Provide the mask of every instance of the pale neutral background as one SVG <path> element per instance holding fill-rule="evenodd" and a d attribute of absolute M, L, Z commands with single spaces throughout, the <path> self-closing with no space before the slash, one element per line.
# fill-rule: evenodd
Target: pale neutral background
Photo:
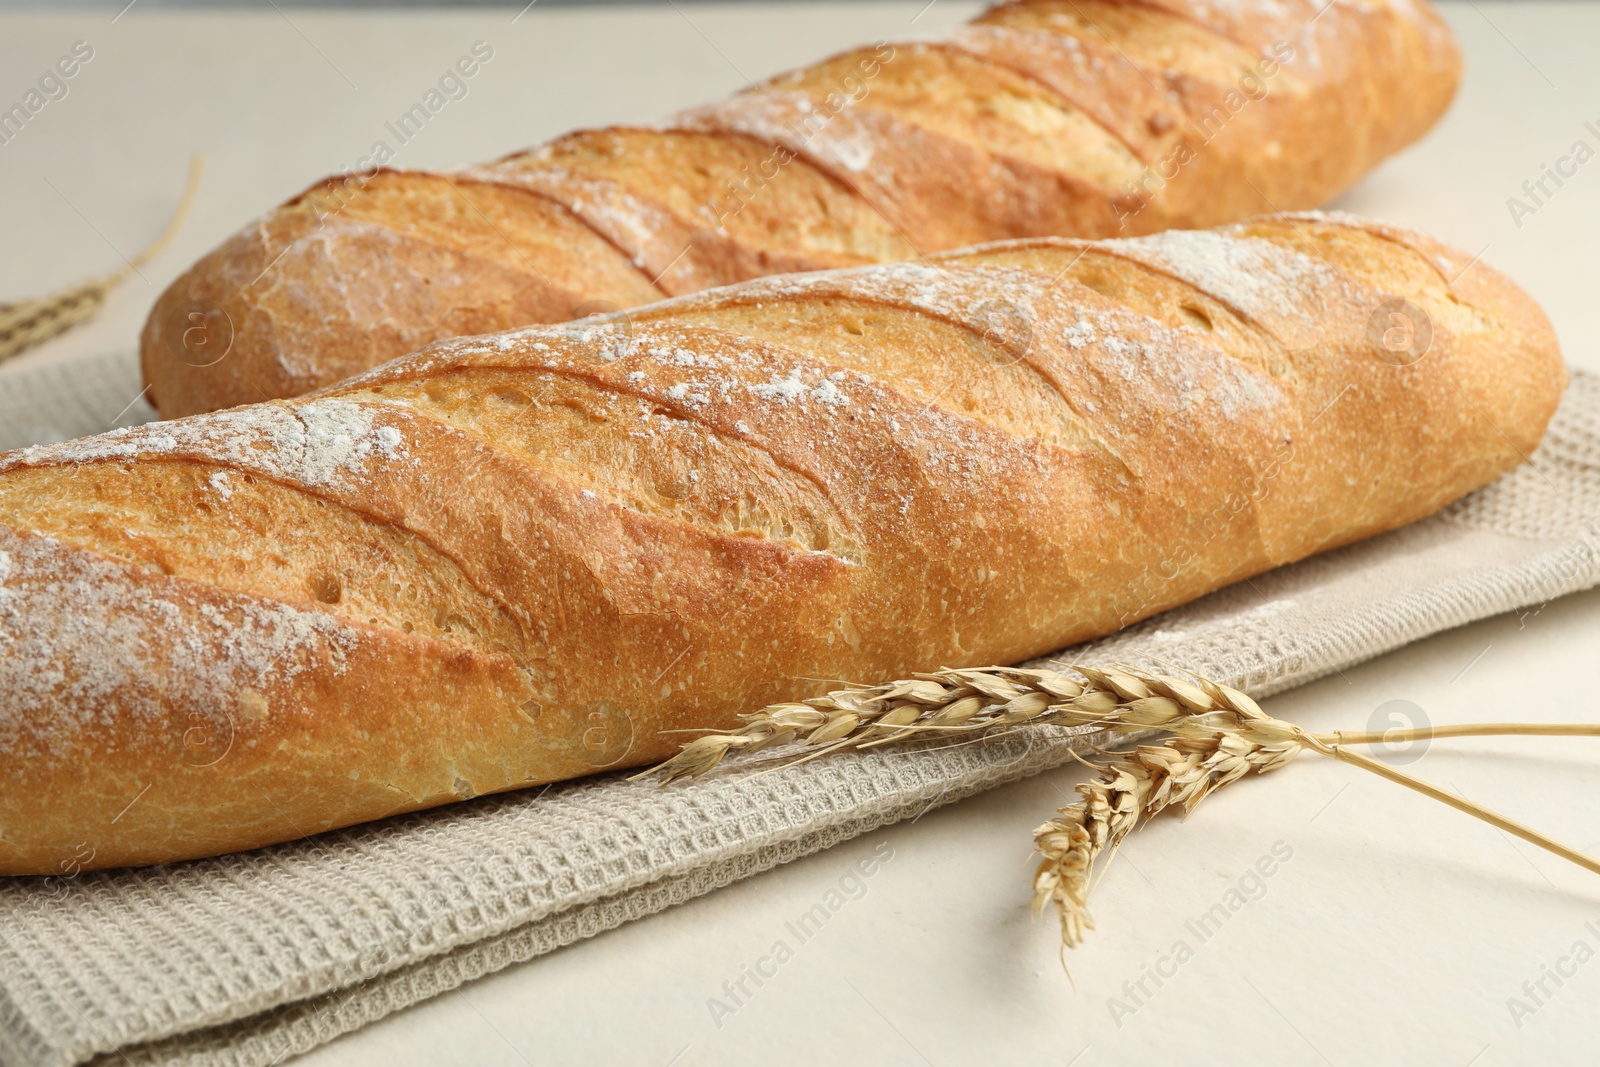
<path fill-rule="evenodd" d="M 1105 1064 L 1142 1061 L 1477 1065 L 1594 1062 L 1600 956 L 1534 1000 L 1522 989 L 1582 943 L 1600 953 L 1600 881 L 1529 846 L 1358 771 L 1305 758 L 1286 772 L 1221 793 L 1185 824 L 1165 819 L 1141 832 L 1121 854 L 1095 898 L 1101 928 L 1069 959 L 1076 990 L 1062 971 L 1051 926 L 1028 917 L 1029 830 L 1069 797 L 1082 772 L 1061 770 L 889 829 L 496 976 L 340 1040 L 303 1060 L 309 1064 L 808 1064 L 816 1062 Z M 496 57 L 397 159 L 404 166 L 487 158 L 578 125 L 650 119 L 855 42 L 937 31 L 971 14 L 975 4 L 796 4 L 423 13 L 127 11 L 0 16 L 0 105 L 8 105 L 78 39 L 90 41 L 97 55 L 14 142 L 0 146 L 0 300 L 38 294 L 117 267 L 162 228 L 193 151 L 206 152 L 209 171 L 193 216 L 175 244 L 115 294 L 101 320 L 24 358 L 33 362 L 132 349 L 142 317 L 162 285 L 236 227 L 321 174 L 348 166 L 477 39 L 491 43 Z M 1600 372 L 1600 159 L 1589 162 L 1518 228 L 1505 202 L 1581 138 L 1600 150 L 1600 6 L 1480 2 L 1445 6 L 1467 49 L 1468 79 L 1452 113 L 1426 142 L 1380 169 L 1336 206 L 1433 230 L 1513 275 L 1548 308 L 1572 364 Z M 1321 728 L 1365 728 L 1382 704 L 1406 699 L 1434 723 L 1508 718 L 1600 721 L 1600 592 L 1448 634 L 1269 702 L 1268 711 Z M 1600 855 L 1600 741 L 1437 742 L 1407 767 Z M 1187 928 L 1279 842 L 1293 851 L 1260 896 L 1203 945 Z M 894 857 L 804 946 L 786 928 L 879 845 Z M 798 951 L 719 1027 L 707 1003 L 782 938 Z M 1124 992 L 1182 939 L 1194 954 L 1148 996 Z M 1509 997 L 1535 1010 L 1514 1020 Z"/>

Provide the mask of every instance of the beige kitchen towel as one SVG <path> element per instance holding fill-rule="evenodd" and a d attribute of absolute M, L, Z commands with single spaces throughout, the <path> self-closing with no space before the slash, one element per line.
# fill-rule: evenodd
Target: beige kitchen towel
<path fill-rule="evenodd" d="M 1035 731 L 973 746 L 850 753 L 754 778 L 725 774 L 665 788 L 607 776 L 415 814 L 241 855 L 158 868 L 47 879 L 0 879 L 0 1062 L 51 1067 L 98 1059 L 107 1063 L 274 1064 L 420 1000 L 921 811 L 1063 763 L 1070 747 L 1060 732 Z M 1600 583 L 1600 378 L 1577 375 L 1547 440 L 1531 462 L 1440 515 L 1399 531 L 1258 577 L 1059 657 L 1060 662 L 1176 663 L 1264 696 L 1452 627 Z M 0 445 L 98 430 L 138 388 L 125 362 L 108 360 L 62 371 L 39 367 L 0 373 Z"/>

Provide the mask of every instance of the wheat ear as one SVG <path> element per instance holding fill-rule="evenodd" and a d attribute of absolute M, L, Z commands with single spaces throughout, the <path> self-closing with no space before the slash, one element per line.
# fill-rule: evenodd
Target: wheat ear
<path fill-rule="evenodd" d="M 0 306 L 0 363 L 64 332 L 89 321 L 99 312 L 109 292 L 160 252 L 182 224 L 195 195 L 203 168 L 203 157 L 197 154 L 192 160 L 183 196 L 166 229 L 154 242 L 115 273 L 83 282 L 48 296 Z"/>
<path fill-rule="evenodd" d="M 1082 800 L 1059 810 L 1056 817 L 1034 830 L 1035 850 L 1043 857 L 1034 877 L 1034 905 L 1036 914 L 1052 903 L 1057 907 L 1064 947 L 1073 948 L 1094 925 L 1087 906 L 1097 860 L 1104 854 L 1113 855 L 1123 839 L 1142 822 L 1177 804 L 1186 815 L 1210 793 L 1252 771 L 1263 773 L 1283 766 L 1307 749 L 1367 770 L 1504 830 L 1600 875 L 1597 861 L 1518 822 L 1343 746 L 1349 744 L 1397 742 L 1434 737 L 1503 735 L 1600 736 L 1600 727 L 1589 725 L 1497 723 L 1434 727 L 1405 731 L 1311 734 L 1292 724 L 1238 708 L 1239 721 L 1231 725 L 1216 714 L 1193 715 L 1158 728 L 1177 735 L 1166 744 L 1144 746 L 1105 765 L 1099 780 L 1077 786 Z"/>
<path fill-rule="evenodd" d="M 856 686 L 798 703 L 779 703 L 742 716 L 745 725 L 729 731 L 709 732 L 684 744 L 676 756 L 633 777 L 659 776 L 663 781 L 702 776 L 732 753 L 748 753 L 795 743 L 823 752 L 936 736 L 971 735 L 999 728 L 1051 725 L 1080 728 L 1084 731 L 1170 729 L 1182 719 L 1186 728 L 1204 729 L 1201 717 L 1209 713 L 1237 719 L 1237 708 L 1248 708 L 1249 717 L 1267 718 L 1245 694 L 1206 681 L 1199 685 L 1122 668 L 1096 669 L 1074 668 L 1081 681 L 1068 672 L 1018 668 L 944 669 L 877 686 Z"/>
<path fill-rule="evenodd" d="M 1348 749 L 1345 745 L 1399 742 L 1429 738 L 1504 735 L 1600 736 L 1600 725 L 1496 723 L 1436 726 L 1409 730 L 1315 733 L 1266 715 L 1248 695 L 1198 676 L 1191 682 L 1122 667 L 1074 669 L 1084 682 L 1065 672 L 1015 668 L 947 669 L 877 686 L 854 686 L 800 703 L 779 704 L 742 716 L 745 725 L 730 731 L 711 732 L 685 743 L 677 756 L 634 777 L 658 776 L 664 781 L 707 774 L 730 754 L 797 744 L 812 750 L 795 763 L 838 750 L 954 734 L 976 734 L 998 727 L 1058 725 L 1086 732 L 1110 731 L 1170 734 L 1166 744 L 1141 746 L 1102 765 L 1100 779 L 1077 787 L 1081 798 L 1034 831 L 1036 851 L 1043 857 L 1034 877 L 1034 908 L 1057 907 L 1064 947 L 1076 946 L 1093 924 L 1087 905 L 1099 859 L 1111 855 L 1139 823 L 1176 804 L 1187 814 L 1210 793 L 1250 773 L 1277 770 L 1308 749 L 1368 770 L 1505 830 L 1598 874 L 1600 863 L 1517 822 Z"/>
<path fill-rule="evenodd" d="M 1288 764 L 1307 747 L 1300 728 L 1267 716 L 1245 695 L 1201 678 L 1200 700 L 1180 701 L 1181 714 L 1157 728 L 1175 735 L 1164 745 L 1143 745 L 1106 763 L 1098 780 L 1078 785 L 1081 801 L 1058 810 L 1057 816 L 1034 830 L 1035 850 L 1043 857 L 1034 877 L 1034 907 L 1037 914 L 1053 903 L 1059 916 L 1063 946 L 1075 947 L 1094 924 L 1087 907 L 1098 859 L 1113 852 L 1140 823 L 1177 804 L 1186 815 L 1208 795 L 1251 772 L 1264 773 Z M 1197 687 L 1175 690 L 1185 694 Z"/>

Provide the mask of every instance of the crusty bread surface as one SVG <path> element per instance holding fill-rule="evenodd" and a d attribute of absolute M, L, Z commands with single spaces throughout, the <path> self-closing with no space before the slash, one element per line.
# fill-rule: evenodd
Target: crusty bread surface
<path fill-rule="evenodd" d="M 1459 52 L 1440 16 L 1423 0 L 1328 4 L 1323 0 L 1018 0 L 997 5 L 943 40 L 863 46 L 658 125 L 579 131 L 488 165 L 430 172 L 377 165 L 325 180 L 243 229 L 181 276 L 154 305 L 140 343 L 151 398 L 168 417 L 302 394 L 447 337 L 580 317 L 775 273 L 895 261 L 985 241 L 1043 236 L 1114 237 L 1216 225 L 1263 212 L 1319 207 L 1430 127 L 1449 105 L 1459 78 Z"/>
<path fill-rule="evenodd" d="M 1517 464 L 1536 447 L 1566 380 L 1555 337 L 1535 303 L 1494 270 L 1422 235 L 1347 217 L 1304 214 L 1097 244 L 1058 238 L 1002 243 L 923 261 L 754 280 L 588 322 L 448 340 L 320 393 L 0 455 L 0 874 L 161 862 L 248 848 L 447 802 L 664 758 L 691 728 L 728 727 L 743 710 L 928 668 L 1017 662 L 1109 631 L 1252 574 L 1419 519 Z"/>

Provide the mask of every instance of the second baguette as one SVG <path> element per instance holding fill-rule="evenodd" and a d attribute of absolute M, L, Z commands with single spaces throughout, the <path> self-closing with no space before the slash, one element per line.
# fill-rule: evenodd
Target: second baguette
<path fill-rule="evenodd" d="M 354 172 L 325 179 L 236 234 L 179 278 L 152 309 L 140 345 L 151 398 L 168 417 L 305 393 L 445 337 L 576 318 L 764 275 L 910 258 L 984 241 L 1041 236 L 1108 237 L 1216 225 L 1265 211 L 1319 207 L 1432 125 L 1453 97 L 1461 59 L 1441 16 L 1424 0 L 1329 3 L 1325 0 L 1011 0 L 940 40 L 861 47 L 653 126 L 580 131 L 484 166 L 439 171 L 397 170 L 386 153 Z"/>

